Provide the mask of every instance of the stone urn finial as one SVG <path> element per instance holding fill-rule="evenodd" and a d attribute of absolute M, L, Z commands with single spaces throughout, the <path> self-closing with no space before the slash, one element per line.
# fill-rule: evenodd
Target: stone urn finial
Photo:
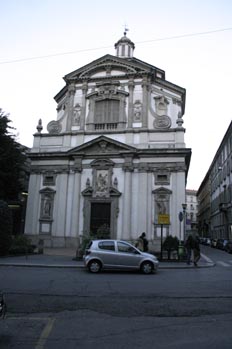
<path fill-rule="evenodd" d="M 37 128 L 38 134 L 39 132 L 40 134 L 43 129 L 42 123 L 42 119 L 39 119 L 38 124 L 36 128 Z"/>

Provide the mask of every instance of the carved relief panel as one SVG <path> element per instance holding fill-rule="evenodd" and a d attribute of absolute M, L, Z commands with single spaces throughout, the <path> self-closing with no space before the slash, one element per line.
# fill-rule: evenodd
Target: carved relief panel
<path fill-rule="evenodd" d="M 153 123 L 153 127 L 156 129 L 167 129 L 171 127 L 171 119 L 168 115 L 168 106 L 169 102 L 167 98 L 164 96 L 155 96 L 157 97 L 153 97 L 155 105 L 155 110 L 152 109 L 152 105 L 150 108 L 152 114 L 155 119 Z"/>
<path fill-rule="evenodd" d="M 170 197 L 172 192 L 168 189 L 162 187 L 153 191 L 155 204 L 155 221 L 157 224 L 158 220 L 158 215 L 168 215 L 170 212 Z"/>
<path fill-rule="evenodd" d="M 112 185 L 112 170 L 113 164 L 111 161 L 107 160 L 97 160 L 92 164 L 93 170 L 93 196 L 96 197 L 109 197 L 110 193 L 109 195 L 110 188 Z"/>

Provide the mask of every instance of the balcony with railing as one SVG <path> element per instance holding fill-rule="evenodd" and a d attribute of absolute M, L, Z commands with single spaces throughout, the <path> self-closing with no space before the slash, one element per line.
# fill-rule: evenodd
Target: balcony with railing
<path fill-rule="evenodd" d="M 96 130 L 114 130 L 118 128 L 118 123 L 97 123 L 94 125 L 95 129 Z"/>

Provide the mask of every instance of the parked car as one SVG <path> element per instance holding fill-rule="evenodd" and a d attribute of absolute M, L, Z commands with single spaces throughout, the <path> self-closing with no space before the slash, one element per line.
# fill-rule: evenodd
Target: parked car
<path fill-rule="evenodd" d="M 223 250 L 225 250 L 225 247 L 228 241 L 227 239 L 224 239 L 223 244 Z"/>
<path fill-rule="evenodd" d="M 227 242 L 227 240 L 223 239 L 218 239 L 216 244 L 216 248 L 223 250 L 225 249 L 225 246 Z"/>
<path fill-rule="evenodd" d="M 204 237 L 202 238 L 201 238 L 200 242 L 201 240 L 201 244 L 209 246 L 211 245 L 211 241 L 210 238 Z"/>
<path fill-rule="evenodd" d="M 84 264 L 88 269 L 91 273 L 97 273 L 104 269 L 136 270 L 139 270 L 145 274 L 150 274 L 157 271 L 159 264 L 157 257 L 153 255 L 148 253 L 142 252 L 134 246 L 126 241 L 116 240 L 92 240 L 86 249 L 84 257 Z"/>
<path fill-rule="evenodd" d="M 225 251 L 229 253 L 232 253 L 232 240 L 228 240 L 225 246 Z"/>
<path fill-rule="evenodd" d="M 224 239 L 218 239 L 216 244 L 216 248 L 220 249 L 218 250 L 223 250 L 223 245 Z"/>
<path fill-rule="evenodd" d="M 216 248 L 217 243 L 217 239 L 213 238 L 215 239 L 211 239 L 211 247 Z"/>

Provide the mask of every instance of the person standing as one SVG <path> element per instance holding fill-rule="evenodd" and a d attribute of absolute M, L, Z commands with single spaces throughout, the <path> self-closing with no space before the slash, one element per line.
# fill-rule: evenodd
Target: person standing
<path fill-rule="evenodd" d="M 136 246 L 137 247 L 140 249 L 142 249 L 138 246 L 141 246 L 143 251 L 143 252 L 147 252 L 148 250 L 148 241 L 146 237 L 146 234 L 143 232 L 139 237 Z"/>
<path fill-rule="evenodd" d="M 191 261 L 192 251 L 194 248 L 194 240 L 192 236 L 193 235 L 189 235 L 186 241 L 185 240 L 185 245 L 184 245 L 186 250 L 187 260 L 187 264 L 190 265 Z"/>
<path fill-rule="evenodd" d="M 200 242 L 198 237 L 197 236 L 194 240 L 194 247 L 193 251 L 194 257 L 194 266 L 198 266 L 197 264 L 200 258 Z"/>

